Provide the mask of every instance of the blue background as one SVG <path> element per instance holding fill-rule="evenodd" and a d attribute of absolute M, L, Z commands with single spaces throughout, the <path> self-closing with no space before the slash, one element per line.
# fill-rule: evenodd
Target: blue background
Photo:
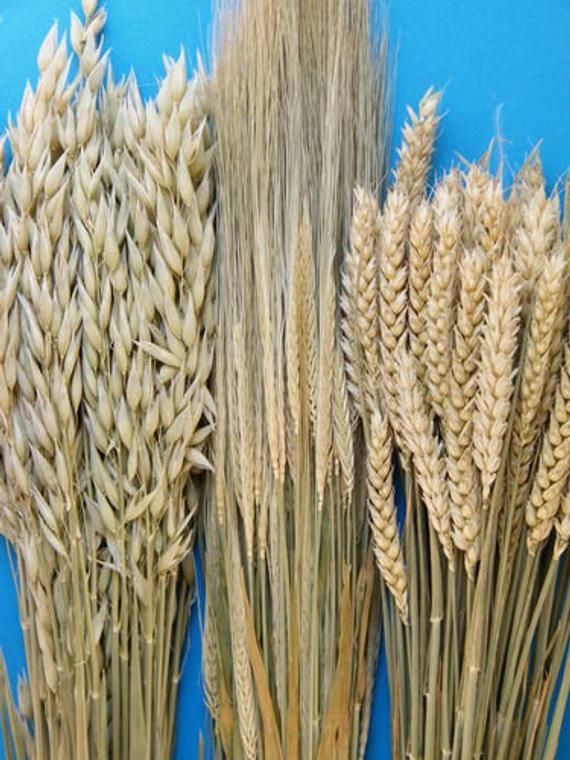
<path fill-rule="evenodd" d="M 542 140 L 542 158 L 550 188 L 563 176 L 570 165 L 570 4 L 565 0 L 479 0 L 394 0 L 385 4 L 393 46 L 398 48 L 394 110 L 396 137 L 405 117 L 406 104 L 415 105 L 429 85 L 445 89 L 442 109 L 446 112 L 436 153 L 436 172 L 458 161 L 458 154 L 471 161 L 480 158 L 492 137 L 500 137 L 506 167 L 517 167 L 535 144 Z M 182 44 L 192 63 L 198 49 L 207 58 L 210 34 L 211 0 L 107 0 L 108 20 L 106 39 L 115 73 L 124 74 L 134 67 L 144 98 L 153 96 L 162 68 L 162 52 L 176 57 Z M 3 0 L 0 4 L 0 128 L 6 124 L 9 112 L 16 113 L 27 78 L 36 81 L 36 56 L 40 44 L 53 20 L 59 20 L 60 30 L 68 29 L 70 8 L 80 14 L 79 0 Z M 208 747 L 207 715 L 201 699 L 200 664 L 200 610 L 195 606 L 191 624 L 189 650 L 180 690 L 177 758 L 197 758 L 198 735 L 202 731 Z M 10 566 L 4 545 L 0 543 L 0 646 L 5 654 L 13 684 L 25 664 Z M 389 719 L 386 677 L 381 663 L 377 684 L 368 757 L 380 760 L 389 757 Z M 567 719 L 561 740 L 560 758 L 570 755 L 570 725 Z"/>

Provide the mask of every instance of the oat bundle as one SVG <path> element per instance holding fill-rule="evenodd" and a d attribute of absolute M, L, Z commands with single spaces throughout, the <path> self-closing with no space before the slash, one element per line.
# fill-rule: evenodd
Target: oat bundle
<path fill-rule="evenodd" d="M 491 176 L 487 156 L 481 164 L 447 174 L 428 194 L 425 181 L 437 125 L 437 94 L 430 91 L 405 127 L 393 183 L 381 208 L 359 188 L 351 220 L 354 240 L 368 240 L 375 254 L 362 245 L 347 265 L 341 300 L 347 379 L 365 435 L 369 470 L 369 509 L 378 571 L 390 596 L 385 628 L 392 706 L 392 754 L 393 758 L 554 757 L 570 684 L 567 646 L 570 635 L 568 532 L 570 462 L 567 238 L 562 236 L 557 195 L 548 197 L 535 153 L 523 167 L 507 200 L 500 177 Z M 393 438 L 397 449 L 406 514 L 401 535 L 396 522 L 391 473 L 380 444 Z M 378 219 L 376 237 L 363 226 L 364 197 L 367 219 Z M 378 291 L 371 300 L 369 282 L 377 283 Z M 356 276 L 360 263 L 366 276 Z"/>
<path fill-rule="evenodd" d="M 0 396 L 2 411 L 0 517 L 2 530 L 14 544 L 18 564 L 20 604 L 29 678 L 21 683 L 17 711 L 2 681 L 2 691 L 17 757 L 166 758 L 172 753 L 177 688 L 193 583 L 191 552 L 196 512 L 202 499 L 201 473 L 210 467 L 203 450 L 213 426 L 214 404 L 206 385 L 212 363 L 214 320 L 210 272 L 214 253 L 212 155 L 203 74 L 188 82 L 184 56 L 168 64 L 157 98 L 144 106 L 133 78 L 115 84 L 99 39 L 106 17 L 93 0 L 83 0 L 84 21 L 71 17 L 72 56 L 53 28 L 39 52 L 40 81 L 35 91 L 27 87 L 16 123 L 8 132 L 13 155 L 2 189 L 0 288 L 1 307 Z M 74 80 L 67 75 L 75 57 L 79 71 Z"/>
<path fill-rule="evenodd" d="M 214 494 L 206 522 L 206 607 L 204 653 L 206 696 L 213 719 L 216 751 L 229 757 L 358 757 L 363 752 L 368 728 L 372 683 L 379 637 L 379 602 L 366 500 L 379 504 L 373 528 L 386 534 L 394 530 L 393 516 L 385 511 L 383 478 L 390 469 L 390 437 L 378 441 L 378 457 L 371 461 L 368 476 L 361 435 L 354 435 L 355 404 L 368 404 L 376 391 L 374 382 L 362 383 L 361 367 L 377 364 L 378 353 L 367 354 L 368 334 L 355 349 L 359 369 L 346 381 L 337 303 L 340 276 L 362 278 L 363 298 L 346 305 L 353 321 L 350 329 L 365 323 L 373 336 L 378 326 L 366 322 L 367 309 L 374 315 L 377 295 L 373 273 L 377 222 L 374 205 L 363 198 L 362 230 L 351 235 L 348 223 L 354 185 L 381 187 L 386 143 L 384 124 L 385 51 L 371 48 L 367 2 L 245 0 L 237 10 L 224 7 L 220 21 L 221 45 L 214 76 L 219 214 L 217 241 L 217 336 L 215 393 L 218 414 L 214 445 Z M 351 271 L 351 263 L 361 248 L 368 263 Z M 395 568 L 391 576 L 405 605 L 405 593 Z"/>

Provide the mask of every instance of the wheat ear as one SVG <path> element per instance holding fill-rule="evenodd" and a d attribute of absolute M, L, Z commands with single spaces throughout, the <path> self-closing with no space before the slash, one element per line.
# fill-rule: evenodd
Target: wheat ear
<path fill-rule="evenodd" d="M 554 557 L 560 557 L 567 547 L 570 540 L 570 488 L 568 482 L 566 486 L 566 491 L 562 499 L 560 507 L 555 524 L 556 532 L 556 540 L 554 552 Z"/>
<path fill-rule="evenodd" d="M 422 197 L 424 193 L 427 177 L 431 162 L 439 119 L 437 111 L 441 97 L 441 93 L 430 88 L 420 102 L 417 115 L 412 109 L 408 107 L 408 121 L 404 124 L 402 145 L 398 150 L 398 160 L 394 175 L 394 185 L 407 196 L 410 206 L 415 205 Z"/>
<path fill-rule="evenodd" d="M 482 162 L 471 165 L 463 178 L 463 210 L 464 216 L 463 239 L 464 243 L 467 248 L 472 249 L 476 246 L 478 233 L 478 226 L 483 204 L 483 199 L 486 186 L 489 180 L 487 165 L 488 163 L 488 154 L 486 154 Z"/>
<path fill-rule="evenodd" d="M 521 507 L 527 497 L 528 492 L 526 486 L 529 478 L 535 446 L 535 440 L 541 426 L 540 411 L 549 376 L 552 369 L 550 361 L 558 325 L 562 317 L 566 284 L 566 257 L 561 251 L 554 255 L 541 260 L 540 270 L 534 291 L 534 301 L 531 313 L 525 352 L 522 362 L 520 385 L 512 432 L 510 462 L 512 487 L 516 493 L 516 508 Z"/>
<path fill-rule="evenodd" d="M 544 436 L 537 469 L 530 496 L 526 506 L 527 544 L 530 553 L 535 554 L 538 547 L 550 534 L 561 503 L 564 487 L 570 471 L 570 347 L 565 346 L 563 365 L 547 430 Z"/>
<path fill-rule="evenodd" d="M 465 561 L 467 573 L 471 576 L 479 555 L 480 507 L 480 488 L 478 474 L 473 460 L 472 443 L 473 400 L 476 392 L 476 372 L 479 360 L 481 335 L 485 306 L 485 255 L 479 250 L 465 252 L 460 264 L 460 285 L 457 318 L 453 336 L 453 347 L 449 380 L 450 390 L 444 402 L 445 415 L 444 438 L 446 450 L 455 544 L 465 552 Z"/>
<path fill-rule="evenodd" d="M 367 460 L 367 474 L 368 508 L 373 541 L 374 554 L 379 571 L 396 602 L 403 620 L 406 624 L 408 616 L 407 587 L 407 577 L 399 538 L 393 481 L 392 458 L 393 451 L 390 428 L 387 417 L 379 411 L 375 411 L 371 420 L 370 443 Z"/>
<path fill-rule="evenodd" d="M 436 236 L 426 313 L 427 345 L 424 360 L 426 364 L 426 382 L 429 394 L 429 398 L 435 412 L 440 418 L 444 418 L 444 400 L 449 392 L 449 374 L 451 366 L 451 353 L 458 257 L 461 240 L 461 221 L 459 205 L 458 192 L 449 182 L 441 182 L 437 189 L 433 203 L 434 225 Z"/>
<path fill-rule="evenodd" d="M 559 237 L 560 229 L 559 217 L 560 213 L 558 199 L 556 195 L 549 199 L 546 195 L 544 187 L 542 183 L 538 187 L 524 197 L 519 208 L 520 221 L 514 233 L 513 250 L 515 265 L 521 277 L 522 289 L 522 298 L 527 299 L 531 295 L 536 277 L 540 270 L 540 264 L 544 257 L 550 255 Z"/>
<path fill-rule="evenodd" d="M 341 302 L 343 313 L 344 350 L 351 395 L 360 414 L 369 414 L 377 402 L 380 366 L 378 344 L 378 269 L 379 217 L 378 204 L 370 192 L 357 188 L 355 192 L 350 234 L 350 248 L 345 259 L 343 274 L 343 290 Z"/>
<path fill-rule="evenodd" d="M 407 320 L 407 281 L 406 248 L 409 205 L 407 196 L 396 187 L 389 192 L 384 208 L 381 229 L 380 270 L 380 339 L 382 368 L 383 394 L 389 418 L 400 453 L 405 457 L 407 453 L 405 440 L 402 436 L 402 426 L 398 404 L 397 392 L 398 378 L 395 353 L 404 340 Z"/>
<path fill-rule="evenodd" d="M 507 231 L 507 205 L 504 199 L 502 185 L 500 179 L 486 175 L 482 189 L 476 216 L 474 221 L 473 244 L 478 247 L 485 253 L 489 267 L 500 256 L 505 248 Z"/>
<path fill-rule="evenodd" d="M 422 380 L 424 375 L 424 368 L 423 359 L 427 344 L 426 307 L 429 295 L 429 280 L 431 271 L 433 250 L 433 230 L 431 205 L 425 199 L 415 207 L 411 216 L 408 245 L 408 332 L 410 348 L 413 354 L 418 361 L 418 370 Z"/>
<path fill-rule="evenodd" d="M 473 442 L 474 460 L 481 474 L 483 506 L 488 506 L 491 489 L 499 469 L 510 410 L 513 387 L 514 357 L 517 345 L 520 305 L 518 283 L 518 277 L 509 258 L 502 256 L 495 264 L 491 272 L 488 308 L 481 344 L 481 358 L 477 379 L 477 391 L 473 424 Z"/>
<path fill-rule="evenodd" d="M 401 346 L 397 357 L 398 379 L 398 398 L 400 406 L 404 440 L 412 456 L 412 460 L 431 524 L 440 542 L 451 568 L 454 568 L 454 552 L 451 531 L 451 522 L 450 505 L 445 459 L 435 433 L 433 420 L 429 414 L 427 402 L 422 392 L 422 386 L 418 379 L 415 359 L 409 351 Z"/>

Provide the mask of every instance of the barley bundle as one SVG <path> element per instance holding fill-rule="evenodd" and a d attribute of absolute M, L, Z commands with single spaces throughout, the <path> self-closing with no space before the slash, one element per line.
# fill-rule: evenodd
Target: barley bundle
<path fill-rule="evenodd" d="M 207 596 L 204 651 L 206 696 L 213 719 L 217 750 L 229 757 L 357 757 L 362 753 L 367 733 L 372 683 L 379 633 L 378 602 L 366 508 L 367 475 L 361 436 L 354 434 L 354 402 L 361 404 L 375 393 L 374 383 L 362 383 L 361 368 L 378 360 L 366 352 L 368 337 L 356 348 L 359 368 L 346 383 L 337 308 L 340 273 L 366 281 L 361 300 L 348 304 L 354 330 L 375 307 L 374 261 L 350 269 L 360 247 L 373 256 L 378 219 L 362 209 L 362 231 L 351 235 L 347 222 L 354 184 L 381 187 L 384 159 L 384 50 L 370 48 L 367 2 L 304 2 L 245 0 L 237 11 L 226 8 L 221 17 L 221 48 L 214 75 L 219 213 L 217 272 L 216 428 L 214 493 L 206 524 L 206 574 Z M 391 467 L 387 440 L 379 442 L 379 453 L 369 466 L 368 481 L 371 501 L 382 500 L 384 475 Z M 382 505 L 374 525 L 386 532 L 394 528 Z"/>
<path fill-rule="evenodd" d="M 172 750 L 177 686 L 191 595 L 194 519 L 201 498 L 200 473 L 210 467 L 203 451 L 212 427 L 214 406 L 206 385 L 212 362 L 213 306 L 210 273 L 214 248 L 211 171 L 212 153 L 201 74 L 188 82 L 184 56 L 170 62 L 156 99 L 144 107 L 134 79 L 114 83 L 99 38 L 106 17 L 93 0 L 84 0 L 85 21 L 72 16 L 71 41 L 79 72 L 73 82 L 67 77 L 72 60 L 53 28 L 39 52 L 40 79 L 36 90 L 27 87 L 16 123 L 8 132 L 13 155 L 3 187 L 0 278 L 1 318 L 0 384 L 3 482 L 0 497 L 1 528 L 15 546 L 29 682 L 22 682 L 17 712 L 3 682 L 3 694 L 17 758 L 169 757 Z"/>

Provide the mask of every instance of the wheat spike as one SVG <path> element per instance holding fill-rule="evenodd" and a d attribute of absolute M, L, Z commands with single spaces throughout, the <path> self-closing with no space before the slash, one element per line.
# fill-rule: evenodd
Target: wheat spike
<path fill-rule="evenodd" d="M 458 255 L 461 238 L 461 222 L 458 191 L 449 181 L 439 183 L 433 202 L 433 214 L 436 237 L 434 247 L 432 270 L 429 282 L 429 294 L 426 310 L 427 345 L 424 360 L 426 364 L 425 376 L 431 405 L 440 418 L 444 418 L 444 401 L 449 391 L 449 376 L 451 361 L 451 350 L 456 292 Z"/>
<path fill-rule="evenodd" d="M 539 545 L 547 539 L 552 529 L 561 504 L 564 487 L 570 471 L 570 348 L 565 345 L 563 365 L 548 426 L 543 439 L 537 469 L 529 499 L 526 506 L 527 546 L 530 553 L 534 555 Z"/>
<path fill-rule="evenodd" d="M 554 557 L 560 557 L 567 547 L 570 540 L 570 489 L 567 482 L 566 491 L 562 499 L 555 524 L 556 532 L 556 541 L 554 551 Z"/>
<path fill-rule="evenodd" d="M 474 221 L 473 238 L 473 244 L 478 247 L 485 253 L 489 267 L 501 255 L 505 247 L 507 228 L 507 206 L 504 199 L 502 185 L 500 180 L 487 174 L 483 185 L 476 216 Z"/>
<path fill-rule="evenodd" d="M 481 474 L 483 506 L 488 506 L 491 489 L 499 469 L 508 421 L 513 386 L 514 356 L 517 344 L 520 305 L 517 275 L 510 260 L 503 256 L 495 264 L 491 272 L 488 309 L 481 339 L 481 357 L 477 380 L 477 390 L 473 423 L 473 442 L 474 460 Z"/>
<path fill-rule="evenodd" d="M 460 263 L 460 283 L 457 321 L 454 330 L 448 395 L 444 401 L 445 426 L 444 432 L 455 544 L 464 551 L 467 572 L 472 576 L 479 554 L 480 508 L 479 477 L 473 460 L 472 443 L 473 400 L 476 392 L 476 371 L 478 365 L 485 304 L 485 255 L 479 250 L 466 252 Z"/>
<path fill-rule="evenodd" d="M 559 252 L 540 261 L 540 272 L 537 277 L 525 351 L 520 371 L 521 377 L 511 441 L 511 455 L 512 485 L 517 494 L 516 504 L 518 508 L 524 503 L 527 493 L 526 487 L 530 473 L 535 446 L 536 437 L 542 424 L 540 413 L 546 386 L 552 368 L 550 362 L 558 325 L 561 321 L 566 287 L 566 260 L 563 252 Z"/>
<path fill-rule="evenodd" d="M 403 620 L 406 624 L 408 616 L 407 591 L 407 579 L 399 537 L 396 510 L 392 466 L 392 448 L 390 428 L 386 417 L 379 411 L 375 411 L 371 420 L 370 444 L 367 461 L 368 513 L 372 532 L 374 552 L 378 569 L 388 588 L 393 595 Z"/>
<path fill-rule="evenodd" d="M 450 503 L 444 456 L 436 436 L 432 419 L 419 382 L 414 358 L 409 351 L 402 347 L 398 352 L 397 361 L 399 383 L 398 392 L 404 438 L 412 457 L 413 464 L 431 524 L 439 540 L 451 568 L 454 568 L 454 552 L 452 538 Z"/>
<path fill-rule="evenodd" d="M 407 197 L 397 187 L 389 192 L 384 208 L 381 231 L 380 266 L 380 339 L 382 367 L 383 394 L 390 422 L 394 432 L 396 442 L 403 457 L 407 454 L 405 440 L 401 434 L 402 426 L 398 405 L 397 392 L 398 379 L 396 363 L 396 353 L 398 348 L 405 340 L 407 317 L 407 285 L 406 246 L 409 206 Z"/>
<path fill-rule="evenodd" d="M 466 445 L 470 442 L 472 431 L 470 427 L 473 415 L 473 400 L 477 391 L 476 376 L 480 356 L 482 332 L 485 314 L 486 276 L 485 278 L 486 265 L 485 256 L 480 250 L 466 251 L 461 260 L 459 269 L 460 281 L 456 323 L 454 327 L 450 379 L 450 391 L 447 404 L 453 405 L 463 424 L 463 435 Z"/>
<path fill-rule="evenodd" d="M 418 361 L 418 371 L 422 380 L 424 375 L 424 365 L 422 361 L 427 344 L 426 309 L 429 293 L 429 280 L 432 266 L 433 244 L 432 214 L 431 205 L 425 200 L 419 203 L 413 210 L 410 223 L 408 247 L 408 332 L 410 348 L 413 354 Z"/>
<path fill-rule="evenodd" d="M 398 159 L 394 175 L 394 185 L 407 196 L 410 206 L 414 206 L 423 196 L 425 189 L 427 177 L 431 162 L 439 119 L 437 112 L 442 94 L 430 88 L 425 94 L 420 102 L 417 115 L 412 109 L 408 107 L 408 120 L 405 124 L 402 131 L 402 144 L 398 151 Z"/>
<path fill-rule="evenodd" d="M 569 301 L 568 280 L 568 261 L 567 240 L 562 240 L 562 249 L 565 253 L 566 263 L 564 278 L 566 285 L 565 291 L 561 296 L 560 308 L 556 312 L 557 316 L 552 325 L 552 330 L 550 342 L 550 350 L 547 362 L 550 369 L 546 381 L 536 420 L 537 427 L 541 428 L 545 423 L 552 406 L 564 356 L 564 343 L 568 328 L 568 307 Z M 552 256 L 556 256 L 556 250 Z"/>
<path fill-rule="evenodd" d="M 489 180 L 488 170 L 487 166 L 489 157 L 487 153 L 481 163 L 470 165 L 463 179 L 463 219 L 464 223 L 463 228 L 463 241 L 467 249 L 472 249 L 476 246 L 478 231 L 479 219 L 481 218 L 484 193 Z"/>
<path fill-rule="evenodd" d="M 555 194 L 551 199 L 546 197 L 544 185 L 540 184 L 534 191 L 527 190 L 519 209 L 520 221 L 514 233 L 513 246 L 513 252 L 515 265 L 520 275 L 523 289 L 522 297 L 527 300 L 532 293 L 535 279 L 541 269 L 540 265 L 542 261 L 552 253 L 560 234 L 560 224 L 559 220 L 560 212 L 558 198 Z"/>
<path fill-rule="evenodd" d="M 350 249 L 346 257 L 343 278 L 344 287 L 343 304 L 345 327 L 345 346 L 351 391 L 357 405 L 362 407 L 361 394 L 368 414 L 377 401 L 380 367 L 378 341 L 378 273 L 379 213 L 378 204 L 370 192 L 357 188 L 354 194 L 354 207 L 352 216 L 350 236 Z"/>

